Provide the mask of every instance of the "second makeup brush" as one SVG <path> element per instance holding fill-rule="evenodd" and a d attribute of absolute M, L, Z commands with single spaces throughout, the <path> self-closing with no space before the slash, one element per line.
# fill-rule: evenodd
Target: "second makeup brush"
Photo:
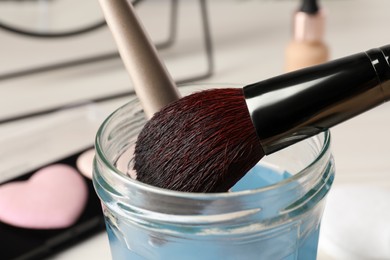
<path fill-rule="evenodd" d="M 159 58 L 155 47 L 147 34 L 135 12 L 131 2 L 126 0 L 99 0 L 104 15 L 116 43 L 123 62 L 133 82 L 135 91 L 142 105 L 146 115 L 149 118 L 156 112 L 166 105 L 180 97 L 177 89 L 171 77 L 167 71 L 163 63 Z"/>

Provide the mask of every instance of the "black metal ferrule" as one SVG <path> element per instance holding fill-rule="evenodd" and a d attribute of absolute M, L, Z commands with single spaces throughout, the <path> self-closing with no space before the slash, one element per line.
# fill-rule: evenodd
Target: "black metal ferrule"
<path fill-rule="evenodd" d="M 265 153 L 270 154 L 316 134 L 357 115 L 362 113 L 390 99 L 390 68 L 389 64 L 390 44 L 382 47 L 356 54 L 315 66 L 288 73 L 246 86 L 243 89 L 248 109 Z"/>

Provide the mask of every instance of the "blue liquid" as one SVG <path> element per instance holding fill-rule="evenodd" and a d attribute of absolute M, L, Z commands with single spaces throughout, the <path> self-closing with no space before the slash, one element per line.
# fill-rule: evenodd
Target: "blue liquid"
<path fill-rule="evenodd" d="M 275 168 L 271 167 L 266 167 L 262 165 L 256 165 L 252 170 L 247 173 L 244 177 L 231 188 L 232 192 L 255 189 L 264 187 L 275 184 L 292 176 L 286 171 L 279 170 Z M 319 228 L 318 228 L 314 230 L 313 229 L 312 233 L 298 249 L 295 253 L 285 257 L 284 260 L 291 260 L 300 259 L 305 260 L 316 259 L 319 234 Z"/>
<path fill-rule="evenodd" d="M 248 172 L 244 177 L 231 188 L 231 191 L 235 192 L 236 191 L 251 190 L 264 187 L 269 185 L 274 184 L 290 177 L 292 175 L 286 171 L 284 171 L 262 165 L 256 165 L 253 169 Z"/>
<path fill-rule="evenodd" d="M 115 218 L 115 221 L 107 217 L 106 220 L 107 228 L 113 259 L 134 259 L 138 260 L 151 259 L 200 259 L 204 260 L 227 259 L 274 259 L 293 260 L 302 259 L 307 260 L 316 259 L 319 231 L 319 226 L 313 221 L 307 219 L 289 224 L 278 231 L 274 231 L 259 238 L 244 239 L 238 235 L 233 235 L 233 238 L 209 236 L 212 238 L 195 239 L 190 230 L 181 232 L 187 232 L 186 239 L 179 238 L 176 236 L 165 236 L 161 237 L 159 234 L 136 225 L 130 225 Z M 278 170 L 272 167 L 257 165 L 240 180 L 231 190 L 233 192 L 258 188 L 274 184 L 292 176 L 287 172 Z M 300 236 L 300 229 L 306 226 L 310 226 L 310 232 L 303 240 Z"/>

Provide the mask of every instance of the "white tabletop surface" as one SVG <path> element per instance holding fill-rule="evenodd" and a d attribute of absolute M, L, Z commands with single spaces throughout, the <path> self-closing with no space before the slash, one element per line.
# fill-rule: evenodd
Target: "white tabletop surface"
<path fill-rule="evenodd" d="M 217 83 L 238 83 L 243 85 L 283 73 L 284 50 L 291 35 L 291 16 L 299 1 L 243 0 L 207 0 L 214 46 L 215 69 L 214 74 L 202 82 Z M 92 65 L 27 77 L 0 81 L 0 119 L 29 111 L 33 111 L 59 104 L 66 104 L 70 101 L 102 96 L 131 88 L 131 83 L 119 59 Z M 0 176 L 27 169 L 44 163 L 48 156 L 56 157 L 92 143 L 97 126 L 108 113 L 125 102 L 126 98 L 101 106 L 93 104 L 83 110 L 82 117 L 94 118 L 87 127 L 74 125 L 74 129 L 83 133 L 77 137 L 67 133 L 72 145 L 57 136 L 65 133 L 60 132 L 61 120 L 71 117 L 64 111 L 41 117 L 0 125 L 0 143 L 1 165 L 7 165 Z M 332 147 L 337 167 L 335 187 L 348 183 L 360 183 L 390 187 L 390 104 L 385 104 L 332 129 Z M 327 11 L 326 43 L 329 45 L 332 59 L 390 43 L 390 36 L 388 27 L 390 4 L 389 0 L 324 0 L 322 5 Z M 107 28 L 80 37 L 58 40 L 44 40 L 30 39 L 0 31 L 0 74 L 16 70 L 63 60 L 86 56 L 116 50 Z M 180 1 L 179 18 L 178 44 L 161 54 L 174 78 L 189 76 L 205 70 L 204 54 L 199 46 L 201 35 L 198 22 L 199 15 L 197 1 Z M 109 245 L 105 233 L 101 233 L 51 258 L 59 260 L 76 259 L 110 259 Z M 142 16 L 153 38 L 156 42 L 163 38 L 162 22 L 156 22 L 156 18 L 169 1 L 147 1 L 136 9 Z M 45 149 L 50 149 L 51 153 L 45 153 L 22 142 L 29 136 L 41 140 Z M 24 156 L 37 156 L 21 166 L 16 164 L 21 149 Z M 56 136 L 42 136 L 40 128 L 59 130 Z M 318 259 L 334 259 L 325 251 L 320 249 Z"/>

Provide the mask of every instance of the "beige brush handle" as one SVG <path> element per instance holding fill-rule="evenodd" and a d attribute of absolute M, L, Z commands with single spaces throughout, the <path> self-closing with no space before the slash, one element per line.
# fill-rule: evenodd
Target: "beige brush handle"
<path fill-rule="evenodd" d="M 120 55 L 131 78 L 137 95 L 140 100 L 146 115 L 149 119 L 156 112 L 166 105 L 179 98 L 180 96 L 174 82 L 170 76 L 161 60 L 159 59 L 156 48 L 146 33 L 136 14 L 132 5 L 128 0 L 99 0 L 104 15 L 118 48 Z"/>

